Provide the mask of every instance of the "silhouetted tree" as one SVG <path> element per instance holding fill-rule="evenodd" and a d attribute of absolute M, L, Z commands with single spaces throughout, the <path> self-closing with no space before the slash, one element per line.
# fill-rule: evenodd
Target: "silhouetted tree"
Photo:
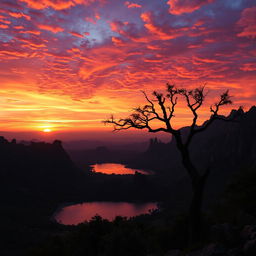
<path fill-rule="evenodd" d="M 132 128 L 141 129 L 145 129 L 152 133 L 161 132 L 165 132 L 171 134 L 176 141 L 177 148 L 181 154 L 183 166 L 184 166 L 190 178 L 193 191 L 193 195 L 189 215 L 189 246 L 192 246 L 200 241 L 201 223 L 201 211 L 204 187 L 205 183 L 210 171 L 210 167 L 205 168 L 203 172 L 199 171 L 191 159 L 189 148 L 191 142 L 195 135 L 205 130 L 217 119 L 227 120 L 218 114 L 220 107 L 232 103 L 228 90 L 220 95 L 219 101 L 210 107 L 211 116 L 210 119 L 201 126 L 197 126 L 198 116 L 198 110 L 202 105 L 206 96 L 205 88 L 204 86 L 196 88 L 192 90 L 183 89 L 179 89 L 168 83 L 165 95 L 155 91 L 153 92 L 154 100 L 150 99 L 144 91 L 143 93 L 148 103 L 142 107 L 135 108 L 133 113 L 127 118 L 122 118 L 116 121 L 112 115 L 110 119 L 103 121 L 107 124 L 114 124 L 114 130 L 123 130 Z M 193 119 L 186 136 L 181 134 L 181 129 L 174 129 L 172 123 L 179 96 L 184 97 L 187 104 L 187 106 L 192 113 Z M 168 99 L 169 104 L 165 104 Z"/>

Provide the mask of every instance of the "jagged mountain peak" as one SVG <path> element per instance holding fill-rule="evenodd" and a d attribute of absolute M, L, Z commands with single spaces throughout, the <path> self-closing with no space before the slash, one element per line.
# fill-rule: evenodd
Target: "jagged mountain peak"
<path fill-rule="evenodd" d="M 227 119 L 231 119 L 235 118 L 240 117 L 245 114 L 245 113 L 242 107 L 237 108 L 239 109 L 232 109 L 230 113 L 227 118 Z"/>

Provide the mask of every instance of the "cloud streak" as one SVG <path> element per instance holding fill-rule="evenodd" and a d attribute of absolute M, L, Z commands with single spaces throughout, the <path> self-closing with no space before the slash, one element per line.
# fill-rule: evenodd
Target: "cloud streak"
<path fill-rule="evenodd" d="M 169 12 L 172 14 L 176 15 L 180 15 L 186 13 L 191 13 L 201 8 L 201 7 L 214 1 L 215 0 L 170 0 L 166 3 L 171 6 L 170 7 Z"/>

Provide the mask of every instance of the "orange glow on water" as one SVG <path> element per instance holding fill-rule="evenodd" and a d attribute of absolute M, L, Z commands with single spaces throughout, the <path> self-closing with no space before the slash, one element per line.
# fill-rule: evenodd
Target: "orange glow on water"
<path fill-rule="evenodd" d="M 96 164 L 92 165 L 93 171 L 95 172 L 107 174 L 121 174 L 119 175 L 128 174 L 135 174 L 135 172 L 138 172 L 142 174 L 150 174 L 147 172 L 142 170 L 134 169 L 129 168 L 121 164 L 111 163 L 105 163 L 101 164 Z"/>
<path fill-rule="evenodd" d="M 89 221 L 93 217 L 96 215 L 100 215 L 102 217 L 111 221 L 117 216 L 133 217 L 134 216 L 148 213 L 150 210 L 158 208 L 156 203 L 150 203 L 136 204 L 124 202 L 117 203 L 115 202 L 88 202 L 90 203 L 85 203 L 67 206 L 62 209 L 56 213 L 55 218 L 58 222 L 67 225 L 76 225 L 85 221 Z"/>

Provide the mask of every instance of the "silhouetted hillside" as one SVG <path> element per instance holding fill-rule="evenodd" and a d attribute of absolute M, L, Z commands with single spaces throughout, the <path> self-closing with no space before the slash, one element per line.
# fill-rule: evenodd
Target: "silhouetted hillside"
<path fill-rule="evenodd" d="M 38 194 L 42 195 L 52 193 L 52 196 L 56 196 L 61 193 L 70 193 L 70 191 L 74 190 L 78 172 L 67 154 L 63 148 L 60 141 L 55 141 L 51 144 L 42 142 L 33 142 L 29 145 L 17 144 L 15 140 L 9 142 L 1 136 L 0 139 L 0 161 L 1 165 L 0 169 L 1 183 L 1 191 L 5 191 L 7 190 L 11 193 L 4 193 L 8 195 L 12 194 L 13 188 L 20 193 L 33 193 L 33 195 Z"/>
<path fill-rule="evenodd" d="M 79 140 L 75 141 L 65 141 L 63 142 L 63 146 L 68 152 L 73 151 L 78 151 L 89 150 L 94 149 L 98 147 L 106 147 L 111 150 L 126 150 L 131 151 L 142 152 L 146 150 L 148 146 L 148 142 L 147 141 L 131 142 L 129 143 L 121 141 L 122 142 L 114 141 L 106 141 L 82 140 Z"/>
<path fill-rule="evenodd" d="M 196 166 L 203 170 L 207 167 L 211 167 L 211 174 L 207 185 L 208 195 L 214 196 L 222 190 L 228 180 L 234 173 L 242 168 L 248 168 L 256 164 L 255 156 L 256 154 L 256 107 L 254 106 L 247 113 L 241 109 L 237 110 L 233 110 L 227 118 L 227 120 L 234 120 L 228 122 L 220 120 L 216 120 L 205 132 L 197 134 L 190 147 L 192 158 Z M 187 175 L 182 164 L 180 154 L 177 149 L 174 139 L 169 143 L 163 143 L 157 140 L 151 140 L 150 146 L 146 152 L 142 154 L 129 165 L 132 167 L 150 169 L 154 170 L 156 173 L 168 175 L 173 181 L 173 187 L 174 191 L 183 191 L 188 189 L 190 183 L 186 181 Z M 182 129 L 183 136 L 186 136 L 187 126 Z"/>
<path fill-rule="evenodd" d="M 97 163 L 127 163 L 131 162 L 135 158 L 136 158 L 138 154 L 144 152 L 148 147 L 148 142 L 142 142 L 126 144 L 120 143 L 115 143 L 103 142 L 95 141 L 95 145 L 93 141 L 75 141 L 73 142 L 68 142 L 64 143 L 64 147 L 67 151 L 74 163 L 81 168 L 84 169 L 86 165 L 89 165 Z"/>
<path fill-rule="evenodd" d="M 0 255 L 23 255 L 25 249 L 36 244 L 44 238 L 48 232 L 50 223 L 49 221 L 52 214 L 57 205 L 62 202 L 71 201 L 78 194 L 77 185 L 81 176 L 80 172 L 76 168 L 63 148 L 60 141 L 54 141 L 52 144 L 40 142 L 32 142 L 28 145 L 20 144 L 16 143 L 16 140 L 8 141 L 3 137 L 0 137 L 0 189 L 1 213 L 0 228 L 4 236 L 0 245 Z"/>
<path fill-rule="evenodd" d="M 91 165 L 97 163 L 128 163 L 132 161 L 139 153 L 133 150 L 127 150 L 125 149 L 121 150 L 117 150 L 109 149 L 108 147 L 100 146 L 93 149 L 81 150 L 75 150 L 68 151 L 69 154 L 72 159 L 76 164 L 78 166 L 83 169 L 84 169 L 86 165 Z"/>

